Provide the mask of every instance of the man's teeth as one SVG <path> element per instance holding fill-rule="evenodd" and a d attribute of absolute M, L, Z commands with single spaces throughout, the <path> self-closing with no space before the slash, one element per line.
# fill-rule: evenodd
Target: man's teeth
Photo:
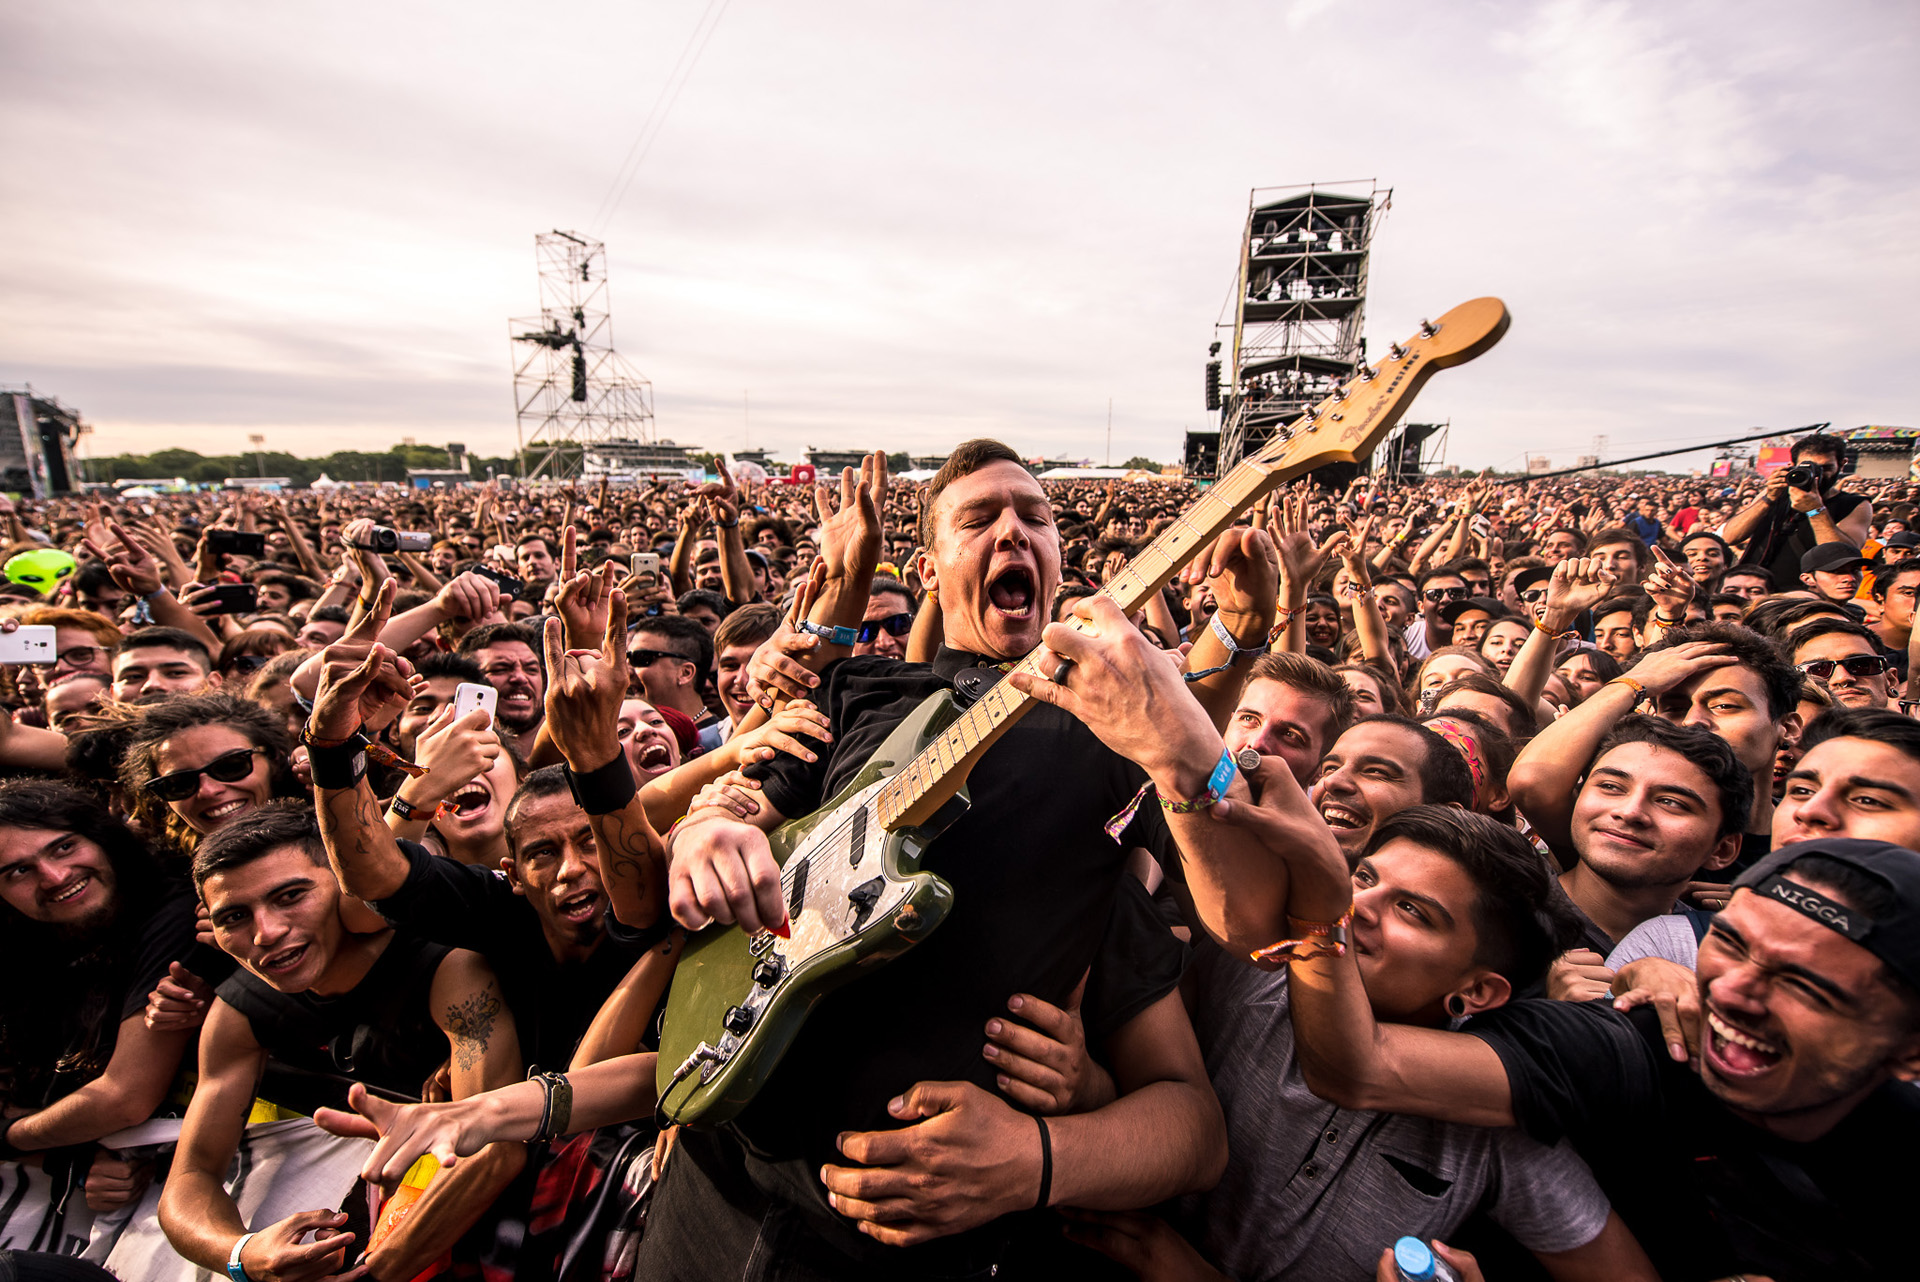
<path fill-rule="evenodd" d="M 1783 1049 L 1735 1028 L 1709 1009 L 1705 1014 L 1711 1030 L 1717 1038 L 1749 1051 L 1758 1059 L 1767 1060 L 1778 1059 L 1783 1053 Z M 1735 1056 L 1736 1066 L 1745 1066 L 1741 1062 L 1745 1057 Z M 1751 1066 L 1756 1069 L 1768 1067 L 1764 1062 Z"/>
<path fill-rule="evenodd" d="M 58 903 L 67 901 L 79 895 L 87 886 L 92 878 L 84 875 L 74 883 L 70 888 L 50 897 L 50 902 Z"/>
<path fill-rule="evenodd" d="M 1363 826 L 1361 819 L 1357 815 L 1343 807 L 1332 805 L 1324 805 L 1321 810 L 1322 818 L 1330 827 L 1354 829 Z"/>

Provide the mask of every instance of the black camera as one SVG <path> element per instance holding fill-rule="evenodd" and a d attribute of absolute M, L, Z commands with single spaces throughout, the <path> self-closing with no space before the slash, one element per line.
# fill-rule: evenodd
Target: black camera
<path fill-rule="evenodd" d="M 1807 491 L 1818 491 L 1822 477 L 1822 469 L 1805 463 L 1795 463 L 1786 469 L 1786 478 L 1788 486 Z"/>
<path fill-rule="evenodd" d="M 401 532 L 385 526 L 375 526 L 369 536 L 369 542 L 358 545 L 361 549 L 383 554 L 390 554 L 396 552 L 424 552 L 430 550 L 432 543 L 432 534 L 427 532 Z"/>

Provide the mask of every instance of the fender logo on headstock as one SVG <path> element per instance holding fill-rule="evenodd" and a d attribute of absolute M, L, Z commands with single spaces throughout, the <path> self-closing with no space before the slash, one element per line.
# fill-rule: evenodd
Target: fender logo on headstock
<path fill-rule="evenodd" d="M 1392 404 L 1394 395 L 1401 383 L 1420 361 L 1422 353 L 1410 352 L 1364 417 L 1346 427 L 1341 436 L 1342 442 L 1352 442 L 1365 436 L 1374 420 Z"/>

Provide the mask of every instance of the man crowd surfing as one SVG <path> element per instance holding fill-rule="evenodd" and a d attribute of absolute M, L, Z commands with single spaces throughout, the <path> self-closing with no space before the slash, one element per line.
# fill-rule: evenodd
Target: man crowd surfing
<path fill-rule="evenodd" d="M 881 453 L 826 486 L 686 482 L 210 493 L 1 505 L 0 946 L 11 959 L 0 1007 L 0 1270 L 25 1279 L 522 1279 L 1234 1278 L 1872 1279 L 1920 1276 L 1905 1219 L 1920 1192 L 1920 720 L 1913 486 L 1842 476 L 1843 442 L 1811 434 L 1765 478 L 1366 479 L 1334 492 L 1297 482 L 1258 504 L 1131 614 L 1100 593 L 1196 496 L 1188 482 L 1041 482 L 1001 443 L 963 442 L 929 482 L 891 480 Z M 655 1063 L 667 993 L 690 934 L 715 926 L 782 934 L 790 910 L 767 834 L 824 806 L 928 695 L 975 701 L 1003 679 L 1036 703 L 972 768 L 969 807 L 925 852 L 955 904 L 926 942 L 824 997 L 744 1113 L 720 1126 L 671 1126 L 657 1108 Z"/>

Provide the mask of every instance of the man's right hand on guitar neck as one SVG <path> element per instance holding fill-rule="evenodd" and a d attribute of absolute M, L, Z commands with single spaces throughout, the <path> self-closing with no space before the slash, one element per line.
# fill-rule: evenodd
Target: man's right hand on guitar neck
<path fill-rule="evenodd" d="M 759 827 L 738 821 L 720 809 L 697 811 L 678 825 L 670 835 L 668 900 L 673 919 L 692 932 L 713 923 L 736 924 L 751 934 L 764 928 L 785 936 L 788 927 L 779 866 L 774 860 L 765 832 Z M 760 817 L 772 824 L 782 821 L 763 800 Z"/>

